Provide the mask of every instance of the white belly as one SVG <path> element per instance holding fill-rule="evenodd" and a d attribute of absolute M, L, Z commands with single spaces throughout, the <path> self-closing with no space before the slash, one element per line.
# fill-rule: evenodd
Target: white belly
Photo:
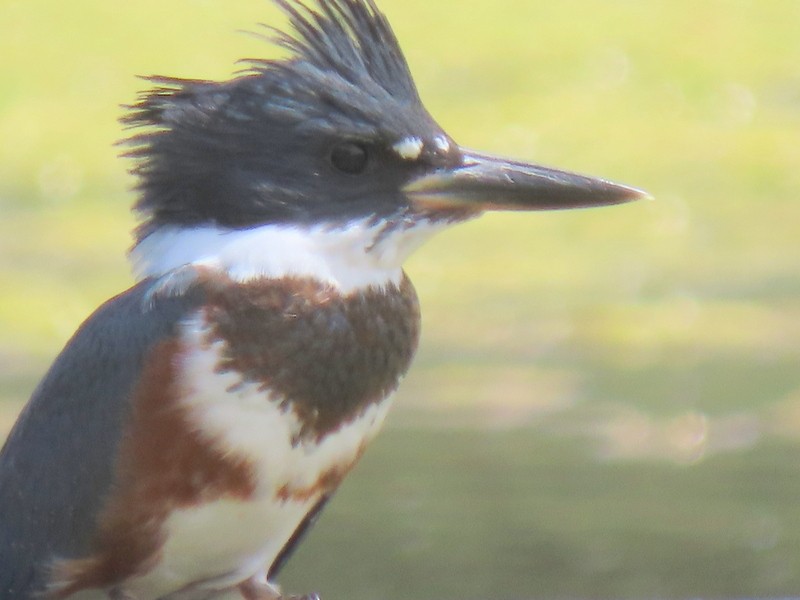
<path fill-rule="evenodd" d="M 390 405 L 390 399 L 371 405 L 355 419 L 321 439 L 298 440 L 301 423 L 291 409 L 284 409 L 256 384 L 241 385 L 239 374 L 214 372 L 222 345 L 216 344 L 187 356 L 181 370 L 185 374 L 183 400 L 198 431 L 223 454 L 242 458 L 254 466 L 256 485 L 254 494 L 246 501 L 226 498 L 198 506 L 173 511 L 163 527 L 168 537 L 155 568 L 144 575 L 128 580 L 124 588 L 140 599 L 158 598 L 197 584 L 196 590 L 179 598 L 205 597 L 209 589 L 225 589 L 266 571 L 302 520 L 325 492 L 350 470 L 382 424 Z"/>

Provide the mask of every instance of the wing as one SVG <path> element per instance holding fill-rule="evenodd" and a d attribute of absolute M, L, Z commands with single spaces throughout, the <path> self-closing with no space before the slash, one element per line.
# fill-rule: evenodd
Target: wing
<path fill-rule="evenodd" d="M 88 552 L 96 516 L 112 483 L 115 455 L 130 408 L 130 397 L 148 352 L 160 341 L 174 334 L 183 317 L 201 303 L 201 291 L 193 289 L 181 295 L 150 295 L 154 281 L 145 280 L 102 306 L 82 325 L 58 357 L 30 399 L 0 453 L 0 597 L 7 599 L 26 599 L 37 595 L 44 583 L 48 566 L 54 557 L 79 556 Z"/>

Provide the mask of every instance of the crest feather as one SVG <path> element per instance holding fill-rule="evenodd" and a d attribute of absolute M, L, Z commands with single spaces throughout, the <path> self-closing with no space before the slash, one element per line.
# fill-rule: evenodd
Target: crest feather
<path fill-rule="evenodd" d="M 164 223 L 213 223 L 232 228 L 251 226 L 255 223 L 317 219 L 336 208 L 335 202 L 322 202 L 307 173 L 319 172 L 311 148 L 343 140 L 390 146 L 398 141 L 440 131 L 422 104 L 400 46 L 388 22 L 372 0 L 273 0 L 289 20 L 286 29 L 269 28 L 269 40 L 288 51 L 288 57 L 244 61 L 248 69 L 226 82 L 160 77 L 147 78 L 154 88 L 142 94 L 122 120 L 125 125 L 143 129 L 124 142 L 136 162 L 132 170 L 137 177 L 140 196 L 134 207 L 144 221 L 136 232 L 139 241 Z"/>
<path fill-rule="evenodd" d="M 289 19 L 289 30 L 263 24 L 268 33 L 267 40 L 289 51 L 289 56 L 281 59 L 250 59 L 242 61 L 250 67 L 243 76 L 228 83 L 259 76 L 284 78 L 292 93 L 313 89 L 325 80 L 343 93 L 352 93 L 356 89 L 376 93 L 376 87 L 399 103 L 421 103 L 419 96 L 406 60 L 389 22 L 372 0 L 272 0 Z M 130 110 L 120 121 L 131 127 L 152 126 L 169 129 L 171 122 L 169 108 L 197 105 L 196 98 L 219 87 L 224 83 L 203 80 L 153 76 L 143 78 L 155 86 L 142 94 L 136 104 L 126 107 Z M 277 99 L 283 90 L 278 87 L 269 90 Z M 274 108 L 278 110 L 282 103 L 276 99 Z M 135 137 L 132 146 L 143 140 Z"/>
<path fill-rule="evenodd" d="M 273 34 L 272 39 L 279 45 L 289 50 L 295 60 L 306 62 L 323 71 L 334 71 L 352 83 L 360 83 L 360 79 L 366 74 L 387 91 L 406 100 L 418 100 L 418 95 L 406 61 L 397 39 L 388 21 L 372 0 L 313 0 L 309 3 L 298 0 L 274 0 L 289 19 L 293 33 L 268 27 Z M 263 65 L 269 68 L 271 61 L 254 61 L 254 66 Z"/>

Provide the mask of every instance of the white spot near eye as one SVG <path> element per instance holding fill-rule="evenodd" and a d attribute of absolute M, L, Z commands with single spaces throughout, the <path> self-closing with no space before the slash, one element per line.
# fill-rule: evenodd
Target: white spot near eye
<path fill-rule="evenodd" d="M 434 143 L 437 148 L 443 152 L 447 152 L 450 148 L 450 144 L 447 138 L 443 136 L 438 136 L 434 139 Z"/>
<path fill-rule="evenodd" d="M 410 138 L 405 138 L 393 145 L 393 148 L 400 157 L 406 160 L 416 160 L 422 152 L 424 144 L 423 140 L 418 137 L 408 137 Z"/>

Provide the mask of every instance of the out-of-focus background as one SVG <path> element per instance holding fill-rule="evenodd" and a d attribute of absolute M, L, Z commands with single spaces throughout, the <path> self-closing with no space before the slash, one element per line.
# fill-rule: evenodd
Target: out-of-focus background
<path fill-rule="evenodd" d="M 281 579 L 291 592 L 320 591 L 327 600 L 535 598 L 662 598 L 774 596 L 800 594 L 800 64 L 800 3 L 790 0 L 492 0 L 380 0 L 400 37 L 428 108 L 463 145 L 599 175 L 648 189 L 658 201 L 591 211 L 490 216 L 453 230 L 424 247 L 407 266 L 423 303 L 424 333 L 418 360 L 400 392 L 387 429 L 345 485 Z M 135 74 L 227 79 L 237 59 L 275 52 L 261 41 L 236 32 L 282 21 L 266 0 L 72 0 L 0 0 L 0 440 L 61 345 L 97 304 L 131 284 L 125 258 L 133 225 L 131 179 L 113 143 L 126 135 L 115 121 L 146 85 Z"/>

